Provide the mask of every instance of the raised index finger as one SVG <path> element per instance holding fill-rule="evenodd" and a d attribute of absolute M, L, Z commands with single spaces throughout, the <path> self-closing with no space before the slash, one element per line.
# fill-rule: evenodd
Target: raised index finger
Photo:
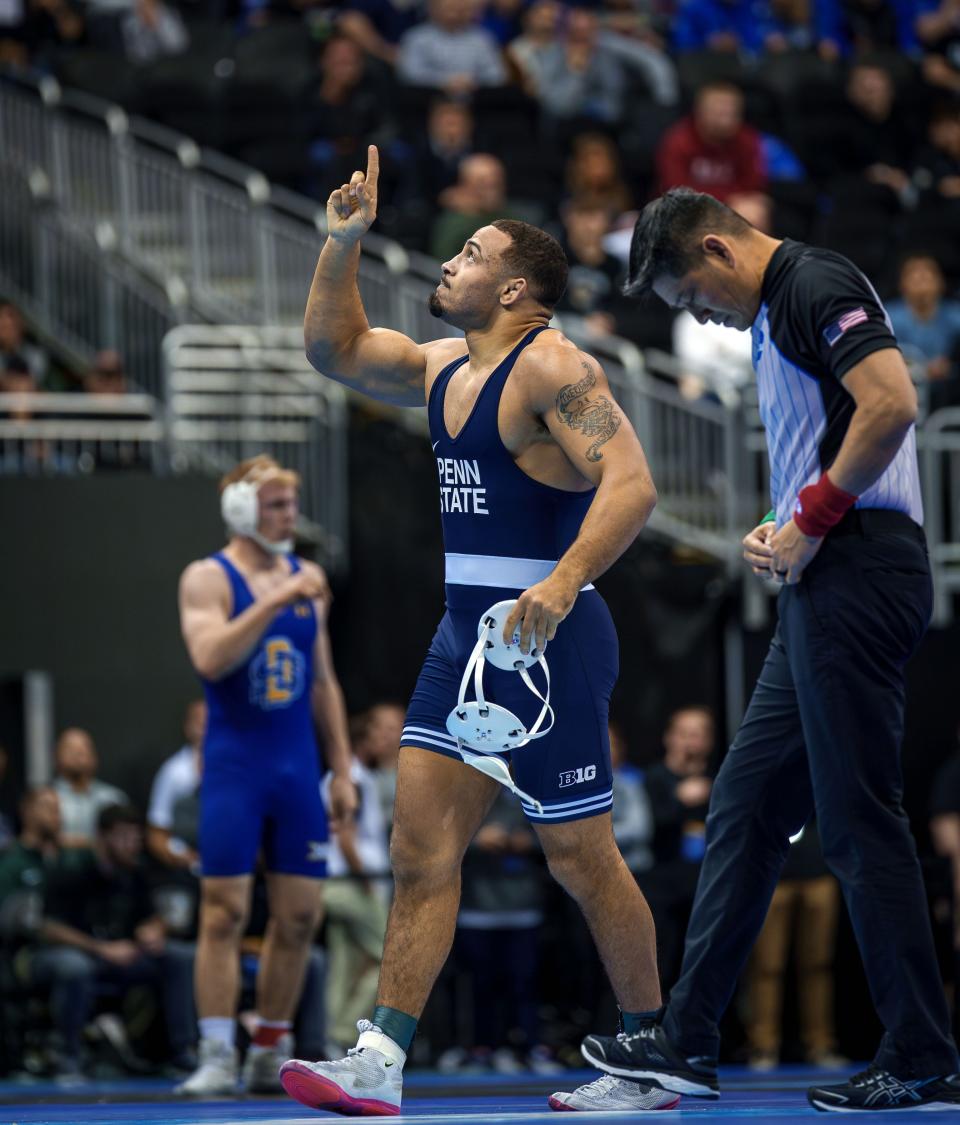
<path fill-rule="evenodd" d="M 379 174 L 379 155 L 377 146 L 373 145 L 368 145 L 368 161 L 365 182 L 367 191 L 372 194 L 376 194 Z"/>

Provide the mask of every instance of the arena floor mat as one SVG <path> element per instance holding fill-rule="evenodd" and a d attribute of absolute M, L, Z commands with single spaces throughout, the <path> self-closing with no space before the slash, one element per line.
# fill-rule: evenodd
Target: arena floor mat
<path fill-rule="evenodd" d="M 187 1102 L 171 1099 L 172 1082 L 160 1080 L 135 1080 L 90 1084 L 69 1090 L 52 1083 L 0 1082 L 0 1125 L 308 1125 L 323 1120 L 334 1121 L 338 1115 L 310 1111 L 286 1098 L 245 1098 Z M 459 1123 L 502 1125 L 555 1121 L 558 1117 L 546 1104 L 546 1096 L 557 1090 L 568 1090 L 597 1076 L 597 1071 L 568 1071 L 552 1079 L 537 1075 L 484 1075 L 454 1076 L 414 1071 L 406 1077 L 402 1115 L 375 1120 L 436 1125 Z M 721 1072 L 722 1098 L 718 1101 L 684 1099 L 678 1109 L 654 1114 L 624 1113 L 579 1114 L 594 1120 L 678 1120 L 758 1123 L 826 1119 L 806 1103 L 805 1087 L 816 1082 L 839 1081 L 838 1072 L 825 1073 L 798 1066 L 786 1066 L 761 1075 L 742 1068 L 724 1068 Z M 931 1120 L 929 1113 L 908 1110 L 895 1113 L 898 1124 Z"/>

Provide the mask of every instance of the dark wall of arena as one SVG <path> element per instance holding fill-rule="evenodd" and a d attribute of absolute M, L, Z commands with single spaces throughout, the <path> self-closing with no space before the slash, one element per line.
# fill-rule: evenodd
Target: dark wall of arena
<path fill-rule="evenodd" d="M 53 675 L 56 725 L 78 725 L 91 731 L 101 755 L 101 773 L 143 805 L 156 765 L 179 746 L 183 705 L 199 691 L 185 656 L 178 628 L 176 595 L 178 574 L 186 562 L 217 548 L 221 534 L 215 489 L 210 479 L 164 478 L 126 474 L 91 478 L 23 479 L 2 489 L 0 520 L 6 542 L 17 549 L 4 551 L 4 621 L 0 636 L 0 674 L 42 669 Z"/>

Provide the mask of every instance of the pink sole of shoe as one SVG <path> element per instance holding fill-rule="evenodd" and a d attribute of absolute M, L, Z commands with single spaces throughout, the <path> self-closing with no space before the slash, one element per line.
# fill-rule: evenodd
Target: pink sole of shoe
<path fill-rule="evenodd" d="M 351 1116 L 375 1116 L 398 1115 L 401 1108 L 375 1099 L 357 1099 L 348 1094 L 334 1082 L 317 1074 L 299 1062 L 291 1061 L 283 1065 L 280 1072 L 280 1080 L 286 1093 L 295 1100 L 311 1108 L 325 1110 Z"/>
<path fill-rule="evenodd" d="M 552 1110 L 561 1112 L 578 1111 L 573 1107 L 560 1101 L 552 1095 L 548 1099 L 548 1104 Z M 681 1098 L 678 1094 L 673 1100 L 657 1107 L 656 1110 L 638 1111 L 636 1112 L 652 1112 L 670 1110 L 674 1109 L 681 1102 Z"/>

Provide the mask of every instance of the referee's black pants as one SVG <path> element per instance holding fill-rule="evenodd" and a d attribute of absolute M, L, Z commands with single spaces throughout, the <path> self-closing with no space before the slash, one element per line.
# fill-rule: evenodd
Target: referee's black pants
<path fill-rule="evenodd" d="M 763 922 L 792 836 L 802 827 L 815 807 L 826 861 L 841 883 L 876 1008 L 886 1031 L 875 1061 L 899 1077 L 951 1074 L 960 1069 L 935 955 L 916 850 L 903 807 L 900 750 L 904 719 L 904 667 L 928 625 L 933 599 L 923 531 L 900 512 L 852 511 L 827 538 L 798 585 L 782 589 L 778 602 L 779 623 L 747 712 L 716 780 L 707 823 L 707 847 L 688 930 L 681 976 L 672 992 L 663 1024 L 668 1036 L 690 1055 L 717 1056 L 719 1043 L 718 1023 Z"/>

